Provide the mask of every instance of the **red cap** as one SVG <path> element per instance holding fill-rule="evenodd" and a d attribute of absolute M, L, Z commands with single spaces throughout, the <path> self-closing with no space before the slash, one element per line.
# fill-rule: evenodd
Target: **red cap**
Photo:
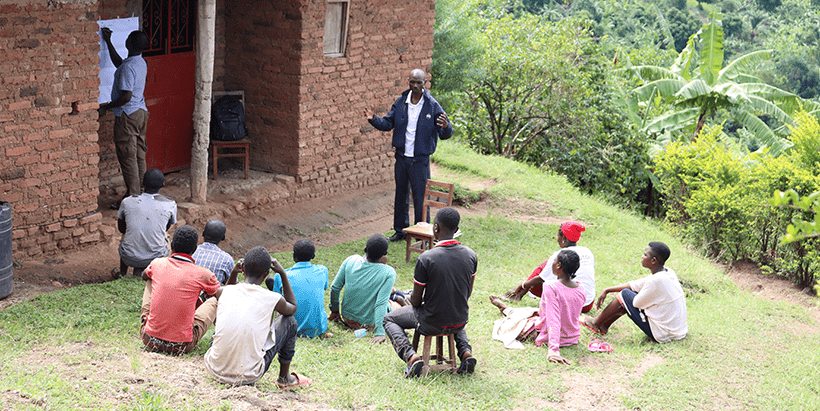
<path fill-rule="evenodd" d="M 585 231 L 585 227 L 579 223 L 575 222 L 566 222 L 561 225 L 561 231 L 564 236 L 569 240 L 573 242 L 577 242 L 580 238 L 581 232 Z"/>

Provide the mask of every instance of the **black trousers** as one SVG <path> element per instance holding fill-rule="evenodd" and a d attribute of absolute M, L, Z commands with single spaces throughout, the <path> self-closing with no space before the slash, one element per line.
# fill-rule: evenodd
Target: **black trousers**
<path fill-rule="evenodd" d="M 396 185 L 394 204 L 394 230 L 398 232 L 409 226 L 409 191 L 412 191 L 412 195 L 414 210 L 415 224 L 422 221 L 422 207 L 426 185 L 426 181 L 430 178 L 429 156 L 425 156 L 407 157 L 397 152 L 394 170 L 394 174 Z"/>
<path fill-rule="evenodd" d="M 413 306 L 407 305 L 391 312 L 386 315 L 383 321 L 386 334 L 398 356 L 406 363 L 416 353 L 404 330 L 407 329 L 414 329 L 424 335 L 455 334 L 454 339 L 456 344 L 457 354 L 460 359 L 465 352 L 472 352 L 464 327 L 442 329 L 426 326 L 418 322 Z"/>

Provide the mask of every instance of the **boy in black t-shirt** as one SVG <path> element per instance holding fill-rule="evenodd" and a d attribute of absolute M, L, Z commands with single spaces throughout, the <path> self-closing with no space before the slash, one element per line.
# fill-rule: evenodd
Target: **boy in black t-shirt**
<path fill-rule="evenodd" d="M 424 335 L 453 334 L 461 363 L 458 374 L 473 373 L 477 361 L 472 355 L 472 350 L 464 328 L 468 320 L 468 300 L 471 294 L 477 267 L 477 256 L 472 250 L 452 238 L 457 231 L 460 218 L 459 214 L 454 208 L 446 207 L 437 212 L 433 226 L 433 234 L 437 242 L 435 248 L 419 255 L 414 272 L 414 288 L 410 298 L 410 306 L 406 306 L 393 311 L 384 317 L 384 326 L 386 333 L 399 357 L 407 363 L 405 377 L 419 377 L 425 364 L 412 347 L 404 330 L 412 328 Z"/>

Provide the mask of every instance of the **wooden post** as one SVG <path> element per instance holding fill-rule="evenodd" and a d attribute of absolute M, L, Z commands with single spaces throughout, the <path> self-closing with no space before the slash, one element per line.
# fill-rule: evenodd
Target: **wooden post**
<path fill-rule="evenodd" d="M 193 117 L 194 131 L 194 136 L 192 148 L 191 169 L 190 175 L 191 181 L 191 202 L 198 204 L 205 204 L 207 195 L 208 171 L 208 153 L 211 110 L 211 99 L 213 79 L 215 32 L 215 0 L 198 0 L 196 69 L 195 78 L 195 96 Z"/>

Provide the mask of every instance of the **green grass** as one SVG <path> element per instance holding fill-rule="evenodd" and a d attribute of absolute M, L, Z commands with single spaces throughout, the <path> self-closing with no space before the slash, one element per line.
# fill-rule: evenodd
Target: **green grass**
<path fill-rule="evenodd" d="M 496 183 L 486 190 L 491 205 L 488 217 L 463 219 L 461 241 L 478 252 L 479 264 L 467 331 L 479 362 L 476 375 L 465 377 L 431 373 L 430 378 L 410 381 L 400 377 L 404 366 L 388 343 L 375 346 L 332 323 L 333 339 L 299 339 L 292 369 L 314 379 L 314 386 L 301 392 L 299 398 L 343 409 L 454 410 L 545 409 L 559 402 L 569 380 L 606 381 L 618 385 L 612 407 L 647 410 L 727 409 L 820 409 L 820 348 L 817 319 L 807 308 L 753 296 L 736 288 L 719 267 L 692 253 L 659 224 L 578 193 L 562 178 L 497 157 L 479 156 L 450 141 L 441 142 L 435 158 L 448 180 L 465 187 L 477 179 L 491 179 Z M 583 331 L 580 344 L 560 350 L 574 365 L 556 365 L 546 362 L 546 348 L 529 345 L 525 351 L 506 350 L 489 336 L 499 312 L 488 303 L 488 295 L 508 290 L 557 249 L 557 225 L 524 222 L 501 217 L 506 198 L 549 204 L 549 217 L 582 220 L 588 227 L 580 242 L 595 252 L 597 290 L 648 274 L 638 261 L 646 244 L 654 239 L 666 242 L 673 251 L 668 266 L 676 270 L 687 292 L 689 336 L 684 340 L 661 345 L 651 343 L 626 317 L 616 322 L 606 340 L 616 348 L 611 354 L 593 354 L 584 349 L 593 336 Z M 150 365 L 140 358 L 140 343 L 136 337 L 143 282 L 131 277 L 107 283 L 74 287 L 38 297 L 0 312 L 0 391 L 19 390 L 29 398 L 28 405 L 12 409 L 202 409 L 230 409 L 230 402 L 204 403 L 193 393 L 179 393 L 161 384 L 132 387 L 131 399 L 123 403 L 111 402 L 111 392 L 128 392 L 122 381 L 87 382 L 78 391 L 75 376 L 93 361 L 125 361 L 128 370 L 138 377 Z M 319 250 L 314 263 L 328 266 L 332 278 L 345 257 L 362 253 L 367 233 L 362 233 L 363 239 Z M 405 263 L 403 243 L 391 243 L 388 263 L 398 271 L 396 288 L 411 289 L 414 263 Z M 38 355 L 51 356 L 64 366 L 16 366 L 16 361 L 30 354 L 34 348 Z M 275 366 L 256 387 L 276 397 Z M 81 354 L 62 354 L 58 347 L 70 343 L 88 343 L 92 348 Z M 186 359 L 198 362 L 210 343 L 206 338 Z M 274 255 L 281 261 L 292 261 L 288 252 Z M 202 369 L 202 381 L 219 388 Z M 526 300 L 519 305 L 536 305 L 536 300 Z"/>

